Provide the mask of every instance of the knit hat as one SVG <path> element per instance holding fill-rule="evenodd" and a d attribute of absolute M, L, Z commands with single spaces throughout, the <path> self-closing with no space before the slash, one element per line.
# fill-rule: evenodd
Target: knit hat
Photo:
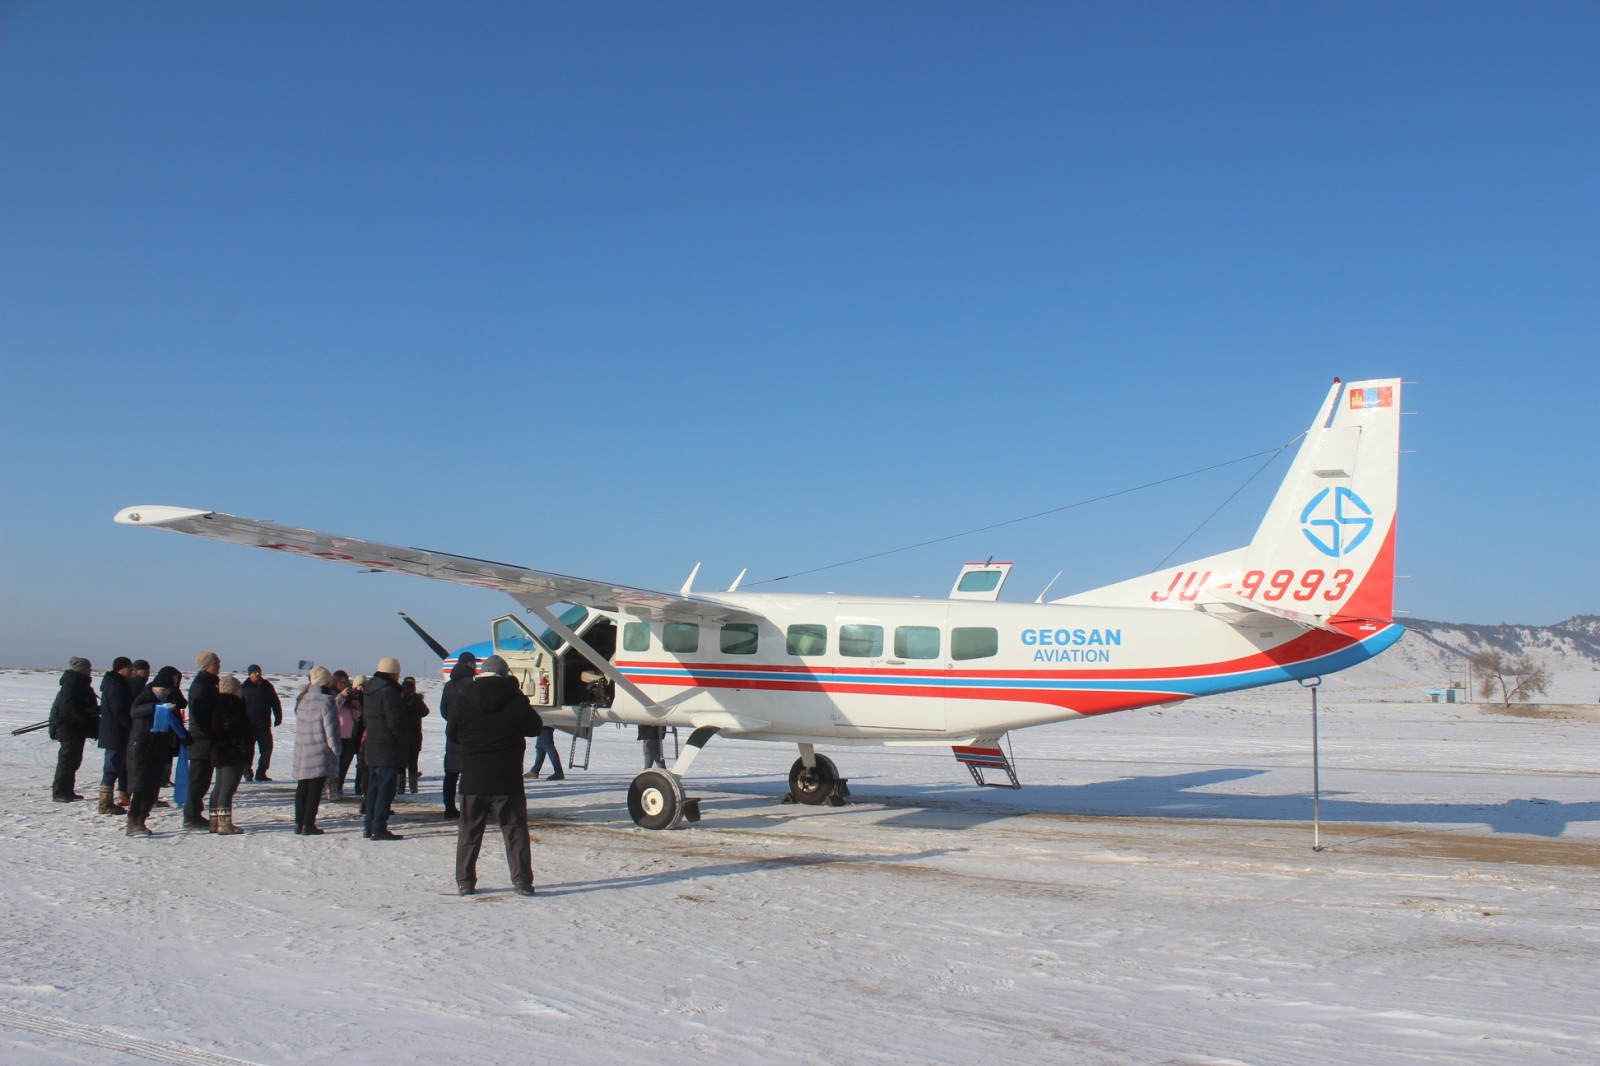
<path fill-rule="evenodd" d="M 309 677 L 310 684 L 315 687 L 327 687 L 331 682 L 332 676 L 326 667 L 320 666 L 316 666 L 311 671 Z"/>
<path fill-rule="evenodd" d="M 219 693 L 224 694 L 237 693 L 241 687 L 241 682 L 235 675 L 226 675 L 219 679 L 218 688 Z"/>
<path fill-rule="evenodd" d="M 214 665 L 220 665 L 220 660 L 217 654 L 211 651 L 201 651 L 196 658 L 196 669 L 203 671 Z"/>
<path fill-rule="evenodd" d="M 131 660 L 125 656 L 117 656 L 113 662 L 112 667 L 112 672 L 116 672 L 125 668 L 129 668 L 133 665 Z"/>
<path fill-rule="evenodd" d="M 148 673 L 151 668 L 148 660 L 138 659 L 131 664 L 134 671 L 143 671 Z"/>
<path fill-rule="evenodd" d="M 181 683 L 181 672 L 174 666 L 168 665 L 161 668 L 150 683 L 152 687 L 165 688 L 172 688 Z"/>
<path fill-rule="evenodd" d="M 251 664 L 247 669 L 247 675 L 252 674 L 263 672 L 260 666 L 256 664 Z"/>
<path fill-rule="evenodd" d="M 398 676 L 401 671 L 401 663 L 394 657 L 387 656 L 380 659 L 375 670 L 376 673 L 393 675 Z"/>
<path fill-rule="evenodd" d="M 74 656 L 69 659 L 67 669 L 72 672 L 80 673 L 92 669 L 90 661 L 86 658 Z"/>
<path fill-rule="evenodd" d="M 490 655 L 482 664 L 482 671 L 491 674 L 502 677 L 508 676 L 509 670 L 507 662 L 501 657 L 497 655 Z"/>

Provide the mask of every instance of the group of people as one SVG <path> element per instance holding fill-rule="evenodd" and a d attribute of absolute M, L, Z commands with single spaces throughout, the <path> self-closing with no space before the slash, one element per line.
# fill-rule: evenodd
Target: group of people
<path fill-rule="evenodd" d="M 283 706 L 272 683 L 252 664 L 244 681 L 223 673 L 216 652 L 198 654 L 195 675 L 184 695 L 181 671 L 168 665 L 151 676 L 148 662 L 118 657 L 102 679 L 97 699 L 89 660 L 73 657 L 65 670 L 49 718 L 50 736 L 60 744 L 51 798 L 60 803 L 84 798 L 73 791 L 85 744 L 93 736 L 104 751 L 98 812 L 126 817 L 126 834 L 132 838 L 152 835 L 146 823 L 165 785 L 177 781 L 187 788 L 182 826 L 230 836 L 243 831 L 233 824 L 233 798 L 242 779 L 267 783 L 273 748 L 272 727 L 282 724 Z M 371 677 L 314 667 L 294 702 L 295 834 L 322 835 L 316 821 L 322 798 L 342 796 L 352 762 L 357 768 L 355 791 L 362 797 L 363 837 L 378 842 L 404 839 L 389 828 L 395 796 L 403 786 L 416 793 L 423 720 L 431 711 L 395 658 L 383 657 Z M 461 895 L 476 891 L 476 863 L 490 818 L 502 830 L 514 891 L 534 895 L 523 766 L 527 737 L 536 737 L 554 760 L 555 777 L 564 776 L 541 720 L 502 658 L 490 655 L 480 667 L 474 655 L 463 654 L 441 694 L 440 711 L 446 722 L 444 814 L 459 821 L 455 877 Z"/>
<path fill-rule="evenodd" d="M 250 665 L 246 680 L 220 676 L 220 662 L 214 652 L 203 652 L 197 659 L 198 672 L 186 698 L 181 691 L 181 672 L 166 666 L 152 678 L 148 661 L 119 656 L 102 678 L 98 698 L 92 684 L 92 663 L 74 656 L 62 676 L 49 718 L 50 735 L 59 745 L 51 798 L 58 803 L 84 799 L 74 790 L 86 743 L 93 738 L 104 752 L 98 798 L 99 813 L 129 816 L 128 835 L 149 835 L 143 821 L 153 807 L 170 805 L 159 799 L 159 789 L 168 783 L 181 749 L 186 767 L 185 825 L 233 836 L 232 799 L 241 778 L 266 780 L 273 749 L 272 728 L 282 722 L 282 707 L 272 683 L 264 678 L 259 666 Z M 209 823 L 200 819 L 207 789 L 211 791 Z"/>

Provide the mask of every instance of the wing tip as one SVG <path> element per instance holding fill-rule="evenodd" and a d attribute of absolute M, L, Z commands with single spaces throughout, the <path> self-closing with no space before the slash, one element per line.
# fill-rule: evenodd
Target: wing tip
<path fill-rule="evenodd" d="M 140 526 L 158 526 L 170 524 L 182 520 L 209 516 L 215 512 L 167 505 L 137 505 L 119 510 L 113 518 L 117 524 Z"/>

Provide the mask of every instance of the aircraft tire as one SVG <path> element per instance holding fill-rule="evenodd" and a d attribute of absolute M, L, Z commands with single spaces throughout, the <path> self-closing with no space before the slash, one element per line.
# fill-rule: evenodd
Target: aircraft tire
<path fill-rule="evenodd" d="M 635 824 L 642 828 L 652 830 L 664 830 L 678 828 L 685 812 L 685 797 L 680 780 L 674 775 L 661 769 L 649 769 L 638 775 L 631 783 L 628 794 L 628 810 Z"/>
<path fill-rule="evenodd" d="M 815 756 L 815 770 L 808 770 L 802 759 L 797 759 L 791 768 L 789 776 L 790 793 L 798 803 L 810 805 L 820 805 L 829 803 L 838 787 L 839 777 L 836 765 L 826 756 L 819 754 Z"/>

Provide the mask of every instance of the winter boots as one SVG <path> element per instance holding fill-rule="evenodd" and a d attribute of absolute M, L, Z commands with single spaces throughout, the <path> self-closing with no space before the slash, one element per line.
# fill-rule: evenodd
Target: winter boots
<path fill-rule="evenodd" d="M 114 785 L 101 785 L 99 789 L 97 814 L 124 815 L 128 813 L 126 807 L 116 804 L 113 799 Z"/>
<path fill-rule="evenodd" d="M 130 795 L 126 790 L 116 792 L 115 804 L 125 807 L 129 807 L 131 800 Z"/>
<path fill-rule="evenodd" d="M 153 834 L 147 827 L 144 818 L 131 813 L 127 817 L 127 823 L 125 831 L 125 835 L 129 837 L 147 837 Z"/>
<path fill-rule="evenodd" d="M 418 793 L 419 773 L 414 770 L 407 771 L 408 777 L 408 792 L 413 795 Z"/>
<path fill-rule="evenodd" d="M 220 835 L 237 835 L 245 832 L 233 824 L 231 808 L 226 808 L 219 811 L 213 811 L 210 816 L 210 832 Z"/>

